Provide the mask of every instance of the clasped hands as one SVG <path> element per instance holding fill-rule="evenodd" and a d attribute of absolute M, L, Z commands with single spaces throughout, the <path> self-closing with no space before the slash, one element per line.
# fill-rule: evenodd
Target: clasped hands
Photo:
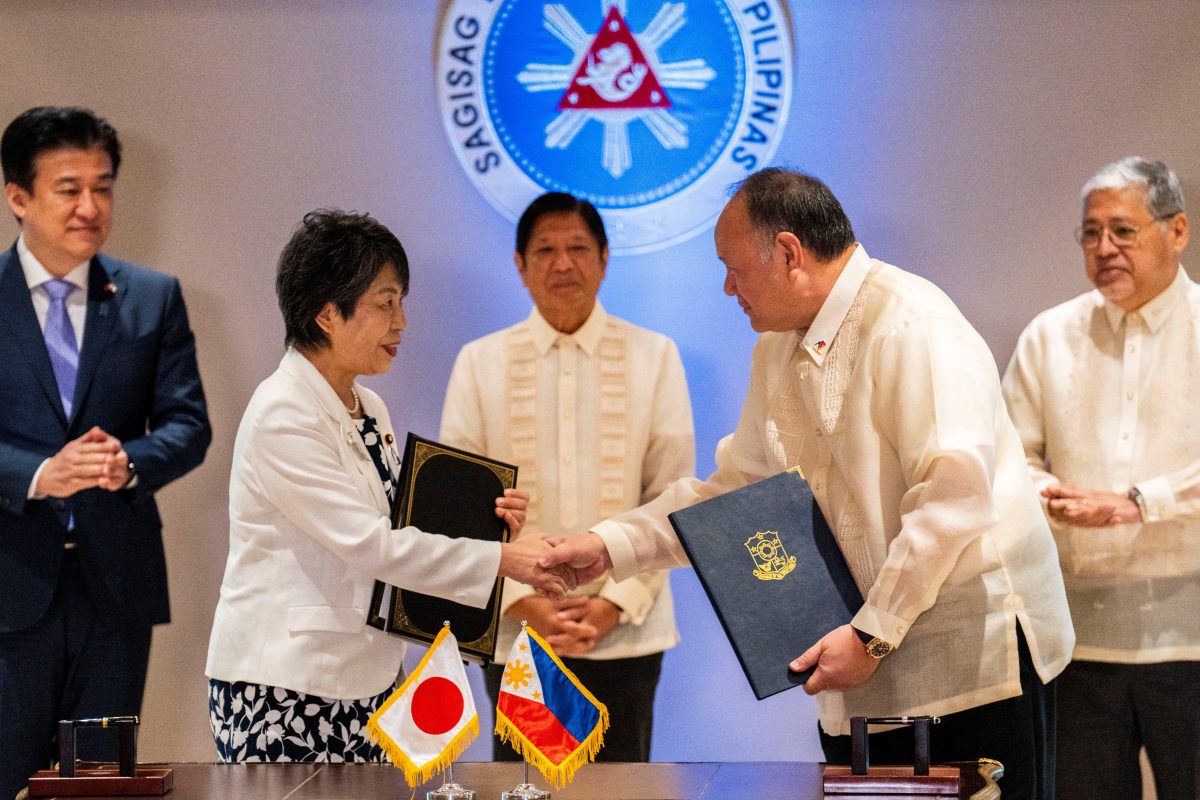
<path fill-rule="evenodd" d="M 69 497 L 85 489 L 98 488 L 113 491 L 123 488 L 130 480 L 129 459 L 120 441 L 96 426 L 78 438 L 68 443 L 46 462 L 38 477 L 34 492 L 39 497 Z"/>
<path fill-rule="evenodd" d="M 573 595 L 557 600 L 542 596 L 532 595 L 516 601 L 505 612 L 509 618 L 525 622 L 550 644 L 558 655 L 573 657 L 583 656 L 595 649 L 599 641 L 619 623 L 620 610 L 610 601 L 601 597 Z"/>
<path fill-rule="evenodd" d="M 1069 484 L 1054 484 L 1043 489 L 1041 493 L 1047 501 L 1047 513 L 1056 521 L 1077 527 L 1090 527 L 1094 528 L 1136 523 L 1141 522 L 1141 514 L 1136 502 L 1124 494 L 1082 489 Z"/>

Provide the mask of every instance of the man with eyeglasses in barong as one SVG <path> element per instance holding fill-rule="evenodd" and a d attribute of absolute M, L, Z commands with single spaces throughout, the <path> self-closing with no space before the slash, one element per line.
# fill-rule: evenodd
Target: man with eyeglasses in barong
<path fill-rule="evenodd" d="M 1200 733 L 1200 418 L 1200 290 L 1179 263 L 1190 233 L 1178 176 L 1161 162 L 1131 156 L 1099 169 L 1082 188 L 1082 225 L 1075 231 L 1094 290 L 1041 313 L 1023 332 L 1003 381 L 1005 396 L 1056 538 L 1077 638 L 1072 662 L 1058 680 L 1058 800 L 1142 797 L 1139 748 L 1146 747 L 1160 800 L 1198 797 Z"/>

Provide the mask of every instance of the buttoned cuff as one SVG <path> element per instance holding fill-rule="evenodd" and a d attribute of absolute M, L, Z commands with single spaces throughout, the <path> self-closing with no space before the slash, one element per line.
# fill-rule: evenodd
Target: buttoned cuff
<path fill-rule="evenodd" d="M 855 628 L 889 643 L 898 647 L 911 627 L 909 622 L 882 609 L 865 603 L 851 621 L 851 625 Z"/>
<path fill-rule="evenodd" d="M 641 581 L 633 578 L 618 582 L 610 578 L 601 589 L 598 596 L 611 602 L 620 609 L 619 623 L 640 626 L 645 620 L 654 603 L 654 599 Z"/>
<path fill-rule="evenodd" d="M 1157 522 L 1173 516 L 1176 512 L 1176 501 L 1175 494 L 1166 476 L 1160 476 L 1155 478 L 1136 483 L 1135 486 L 1142 495 L 1146 504 L 1147 512 L 1146 522 Z"/>
<path fill-rule="evenodd" d="M 637 557 L 629 536 L 622 525 L 612 520 L 605 520 L 592 527 L 589 531 L 598 534 L 605 545 L 613 566 L 612 575 L 615 580 L 622 581 L 637 574 L 638 570 Z"/>

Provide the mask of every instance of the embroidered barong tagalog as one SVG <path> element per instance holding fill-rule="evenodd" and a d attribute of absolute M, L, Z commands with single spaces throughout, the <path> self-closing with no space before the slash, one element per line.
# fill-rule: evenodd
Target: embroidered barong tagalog
<path fill-rule="evenodd" d="M 627 464 L 627 410 L 628 344 L 626 330 L 610 319 L 606 324 L 596 352 L 599 413 L 597 464 L 599 513 L 601 518 L 608 518 L 625 510 L 624 479 L 631 466 Z M 528 329 L 512 331 L 508 345 L 509 420 L 513 460 L 521 467 L 521 488 L 531 496 L 525 526 L 535 530 L 540 522 L 540 491 L 536 466 L 538 449 L 537 416 L 550 411 L 538 408 L 537 391 L 537 348 Z"/>

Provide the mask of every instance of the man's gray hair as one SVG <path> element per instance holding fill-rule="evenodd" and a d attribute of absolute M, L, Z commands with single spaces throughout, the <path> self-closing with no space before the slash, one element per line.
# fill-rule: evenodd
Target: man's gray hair
<path fill-rule="evenodd" d="M 1152 161 L 1140 156 L 1131 156 L 1103 166 L 1087 180 L 1081 192 L 1081 203 L 1085 204 L 1089 193 L 1103 189 L 1119 190 L 1130 186 L 1145 186 L 1145 197 L 1147 209 L 1157 220 L 1184 212 L 1184 197 L 1178 176 L 1161 161 Z"/>

